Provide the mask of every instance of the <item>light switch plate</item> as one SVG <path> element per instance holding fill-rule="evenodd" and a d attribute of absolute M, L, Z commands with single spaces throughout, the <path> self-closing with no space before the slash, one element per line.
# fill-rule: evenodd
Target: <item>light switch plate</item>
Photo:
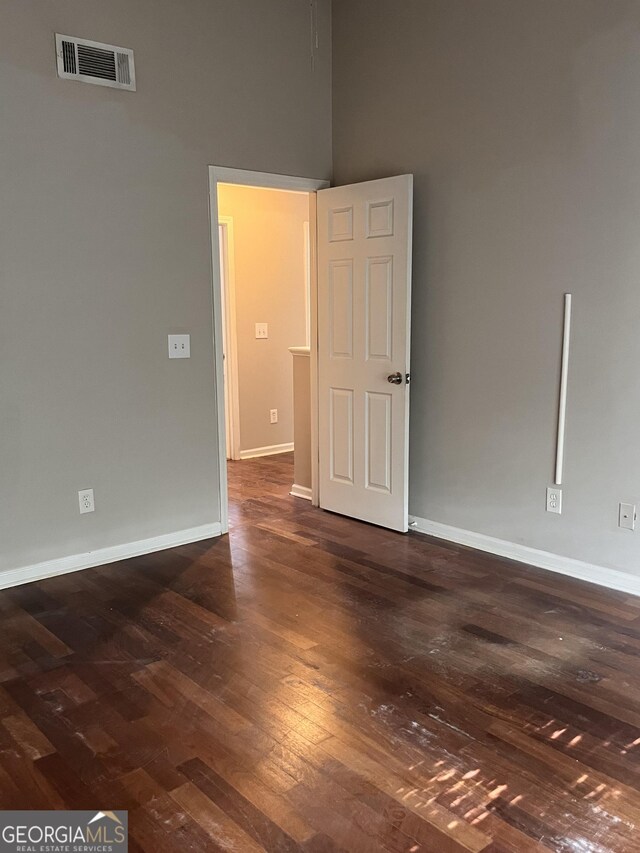
<path fill-rule="evenodd" d="M 168 335 L 168 350 L 170 359 L 185 358 L 190 358 L 190 335 L 186 334 L 179 335 Z"/>
<path fill-rule="evenodd" d="M 619 506 L 619 527 L 624 529 L 633 530 L 635 529 L 636 515 L 636 506 L 632 504 L 620 503 Z"/>
<path fill-rule="evenodd" d="M 268 339 L 268 323 L 255 323 L 255 335 L 256 339 Z"/>

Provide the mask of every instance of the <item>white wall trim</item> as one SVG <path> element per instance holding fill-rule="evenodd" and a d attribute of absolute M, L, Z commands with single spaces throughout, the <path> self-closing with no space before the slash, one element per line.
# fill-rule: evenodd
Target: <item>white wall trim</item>
<path fill-rule="evenodd" d="M 306 220 L 303 224 L 303 258 L 305 274 L 305 345 L 309 349 L 311 340 L 311 242 L 310 221 Z"/>
<path fill-rule="evenodd" d="M 309 317 L 310 321 L 309 336 L 310 358 L 311 448 L 311 476 L 312 506 L 319 506 L 319 418 L 318 363 L 318 268 L 317 245 L 317 192 L 309 195 L 309 234 L 310 238 L 309 249 Z"/>
<path fill-rule="evenodd" d="M 640 578 L 629 573 L 606 567 L 580 561 L 575 559 L 456 527 L 410 515 L 410 529 L 425 534 L 544 569 L 634 595 L 640 595 Z"/>
<path fill-rule="evenodd" d="M 219 226 L 222 235 L 221 256 L 221 271 L 225 272 L 221 279 L 221 286 L 224 308 L 224 336 L 227 350 L 223 370 L 226 379 L 225 390 L 225 409 L 227 428 L 227 454 L 230 459 L 235 460 L 239 459 L 241 442 L 240 429 L 239 380 L 238 361 L 237 324 L 235 270 L 235 245 L 233 217 L 219 214 Z"/>
<path fill-rule="evenodd" d="M 311 192 L 330 187 L 330 182 L 326 180 L 293 176 L 249 170 L 244 170 L 211 165 L 210 169 L 215 169 L 216 182 L 225 183 L 302 192 Z"/>
<path fill-rule="evenodd" d="M 73 555 L 18 568 L 0 572 L 0 589 L 11 587 L 93 567 L 139 556 L 219 536 L 221 535 L 221 523 L 212 523 L 121 545 L 112 546 L 84 553 Z"/>
<path fill-rule="evenodd" d="M 293 484 L 291 490 L 289 494 L 292 496 L 304 499 L 310 501 L 312 500 L 312 491 L 310 487 Z"/>
<path fill-rule="evenodd" d="M 243 460 L 260 457 L 280 454 L 290 452 L 294 450 L 294 443 L 290 442 L 277 445 L 267 446 L 240 451 L 240 459 Z"/>
<path fill-rule="evenodd" d="M 554 482 L 557 486 L 562 484 L 564 459 L 565 433 L 567 402 L 568 372 L 570 349 L 572 298 L 571 293 L 565 293 L 564 298 L 564 312 L 563 335 L 561 362 L 560 390 L 558 416 L 555 476 Z"/>

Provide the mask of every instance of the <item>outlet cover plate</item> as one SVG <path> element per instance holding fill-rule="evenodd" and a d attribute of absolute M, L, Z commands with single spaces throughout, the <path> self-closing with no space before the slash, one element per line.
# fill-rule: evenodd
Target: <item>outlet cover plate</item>
<path fill-rule="evenodd" d="M 190 334 L 181 334 L 179 335 L 168 335 L 168 351 L 170 359 L 177 359 L 190 358 Z"/>
<path fill-rule="evenodd" d="M 80 514 L 84 514 L 94 512 L 95 510 L 94 493 L 92 488 L 78 491 L 79 508 Z"/>
<path fill-rule="evenodd" d="M 553 486 L 552 488 L 547 488 L 546 507 L 546 511 L 558 514 L 561 514 L 562 510 L 562 490 Z"/>
<path fill-rule="evenodd" d="M 636 515 L 636 505 L 625 503 L 619 503 L 619 527 L 633 531 L 635 529 Z"/>

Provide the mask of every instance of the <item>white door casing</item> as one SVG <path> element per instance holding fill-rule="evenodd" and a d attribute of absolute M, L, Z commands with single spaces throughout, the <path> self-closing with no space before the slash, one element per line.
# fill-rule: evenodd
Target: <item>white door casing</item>
<path fill-rule="evenodd" d="M 232 217 L 220 215 L 218 229 L 220 256 L 220 285 L 221 307 L 223 318 L 222 330 L 225 419 L 226 429 L 226 459 L 231 460 L 240 460 L 240 430 L 236 312 L 235 285 L 235 256 L 234 225 Z"/>
<path fill-rule="evenodd" d="M 318 255 L 318 317 L 319 499 L 322 508 L 399 531 L 408 530 L 408 451 L 410 334 L 413 176 L 405 175 L 318 191 L 317 198 Z M 391 384 L 387 377 L 400 373 L 401 384 Z"/>
<path fill-rule="evenodd" d="M 229 376 L 229 343 L 227 323 L 228 313 L 228 285 L 226 273 L 226 230 L 221 222 L 218 227 L 219 234 L 221 295 L 222 311 L 224 316 L 223 331 L 223 365 L 226 435 L 226 456 L 228 461 L 233 458 L 232 439 L 232 417 L 230 401 Z"/>

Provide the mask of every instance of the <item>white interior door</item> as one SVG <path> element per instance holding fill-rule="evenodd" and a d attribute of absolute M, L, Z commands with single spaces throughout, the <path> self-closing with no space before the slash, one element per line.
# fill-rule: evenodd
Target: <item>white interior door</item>
<path fill-rule="evenodd" d="M 410 323 L 413 176 L 402 176 L 322 190 L 317 195 L 318 249 L 318 385 L 319 407 L 319 501 L 322 508 L 396 530 L 408 530 L 408 458 Z"/>

